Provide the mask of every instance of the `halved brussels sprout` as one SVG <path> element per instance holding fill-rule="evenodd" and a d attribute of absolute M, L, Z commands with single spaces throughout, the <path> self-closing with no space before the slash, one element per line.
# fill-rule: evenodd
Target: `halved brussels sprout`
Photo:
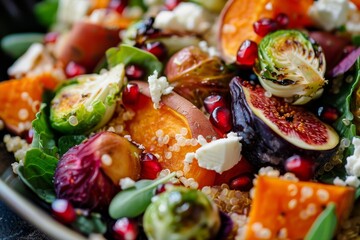
<path fill-rule="evenodd" d="M 111 69 L 111 70 L 100 75 L 97 74 L 85 75 L 78 77 L 74 84 L 72 84 L 62 87 L 57 93 L 51 103 L 50 116 L 50 122 L 52 127 L 58 131 L 65 134 L 89 133 L 105 125 L 110 119 L 115 111 L 116 101 L 120 94 L 120 90 L 125 83 L 124 74 L 124 66 L 120 64 Z"/>
<path fill-rule="evenodd" d="M 302 32 L 295 30 L 280 30 L 267 35 L 260 43 L 258 52 L 259 58 L 255 68 L 261 84 L 266 90 L 276 96 L 288 98 L 290 102 L 297 105 L 304 104 L 315 98 L 319 97 L 323 93 L 323 88 L 326 83 L 324 76 L 326 66 L 325 57 L 320 46 L 313 42 Z"/>
<path fill-rule="evenodd" d="M 220 227 L 220 217 L 219 212 L 215 204 L 209 200 L 207 196 L 200 191 L 183 187 L 174 187 L 155 197 L 154 201 L 149 206 L 146 210 L 143 219 L 144 229 L 146 234 L 149 239 L 157 240 L 168 239 L 178 240 L 195 239 L 214 239 Z"/>

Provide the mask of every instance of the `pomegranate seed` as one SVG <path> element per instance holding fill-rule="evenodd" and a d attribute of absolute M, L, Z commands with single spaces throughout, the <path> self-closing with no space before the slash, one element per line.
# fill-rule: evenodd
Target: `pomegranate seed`
<path fill-rule="evenodd" d="M 113 235 L 114 239 L 121 240 L 134 240 L 137 238 L 138 232 L 138 228 L 137 223 L 133 220 L 123 217 L 125 218 L 121 218 L 116 221 L 113 227 Z"/>
<path fill-rule="evenodd" d="M 327 106 L 323 107 L 319 107 L 318 110 L 318 114 L 319 118 L 325 122 L 330 123 L 334 123 L 339 117 L 339 111 L 335 108 L 330 106 Z"/>
<path fill-rule="evenodd" d="M 144 47 L 143 45 L 143 49 L 151 53 L 156 56 L 159 60 L 163 60 L 165 59 L 167 55 L 167 51 L 165 45 L 163 43 L 159 42 L 149 42 L 151 43 L 146 43 Z"/>
<path fill-rule="evenodd" d="M 140 175 L 141 179 L 156 179 L 158 174 L 162 169 L 162 168 L 156 156 L 150 153 L 146 153 L 141 156 L 141 171 Z"/>
<path fill-rule="evenodd" d="M 122 96 L 122 100 L 125 105 L 131 105 L 136 104 L 139 98 L 140 92 L 138 85 L 134 83 L 128 83 L 123 91 Z"/>
<path fill-rule="evenodd" d="M 277 23 L 279 27 L 280 28 L 284 29 L 288 26 L 289 22 L 289 18 L 287 14 L 283 13 L 279 13 L 275 18 L 275 20 Z"/>
<path fill-rule="evenodd" d="M 144 77 L 145 73 L 145 72 L 140 66 L 136 65 L 128 65 L 125 70 L 125 73 L 128 79 L 131 80 L 142 79 Z"/>
<path fill-rule="evenodd" d="M 57 199 L 52 203 L 51 207 L 52 209 L 52 214 L 60 221 L 66 224 L 69 224 L 75 221 L 76 219 L 76 214 L 75 210 L 72 205 L 68 200 L 62 199 Z"/>
<path fill-rule="evenodd" d="M 109 8 L 114 10 L 120 14 L 122 14 L 127 5 L 128 4 L 126 0 L 111 0 L 109 4 Z"/>
<path fill-rule="evenodd" d="M 31 144 L 33 140 L 34 133 L 34 129 L 32 127 L 26 134 L 25 139 L 28 144 Z"/>
<path fill-rule="evenodd" d="M 230 188 L 233 189 L 243 191 L 249 191 L 252 187 L 253 186 L 252 182 L 252 178 L 248 175 L 247 174 L 245 175 L 241 175 L 237 177 L 230 182 Z"/>
<path fill-rule="evenodd" d="M 278 29 L 278 25 L 276 21 L 272 19 L 268 18 L 263 18 L 257 21 L 253 24 L 253 28 L 256 34 L 257 34 L 260 36 L 264 36 L 271 32 L 272 32 Z"/>
<path fill-rule="evenodd" d="M 142 162 L 143 161 L 158 161 L 158 159 L 154 154 L 150 153 L 143 153 L 140 158 Z"/>
<path fill-rule="evenodd" d="M 86 73 L 86 69 L 82 66 L 72 61 L 68 63 L 65 70 L 65 73 L 68 78 L 72 78 L 76 76 L 81 75 Z"/>
<path fill-rule="evenodd" d="M 232 120 L 231 113 L 229 109 L 225 107 L 218 107 L 214 109 L 210 116 L 210 121 L 212 124 L 214 126 L 222 132 L 224 133 L 228 133 L 232 128 Z"/>
<path fill-rule="evenodd" d="M 210 114 L 216 107 L 221 107 L 219 106 L 226 107 L 226 102 L 224 98 L 222 96 L 218 95 L 210 95 L 204 99 L 204 106 L 206 111 Z"/>
<path fill-rule="evenodd" d="M 46 44 L 51 43 L 55 43 L 57 40 L 60 34 L 57 32 L 51 32 L 47 33 L 44 37 L 44 43 Z"/>
<path fill-rule="evenodd" d="M 241 45 L 237 53 L 237 64 L 248 67 L 252 67 L 254 65 L 256 60 L 258 56 L 258 47 L 256 43 L 250 40 L 245 40 Z"/>
<path fill-rule="evenodd" d="M 178 6 L 181 1 L 182 0 L 165 0 L 165 3 L 164 4 L 167 10 L 171 11 L 176 7 Z"/>
<path fill-rule="evenodd" d="M 307 158 L 302 157 L 298 155 L 295 155 L 285 160 L 285 170 L 289 172 L 293 173 L 301 180 L 302 180 L 306 181 L 311 179 L 314 175 L 314 165 L 313 161 Z"/>

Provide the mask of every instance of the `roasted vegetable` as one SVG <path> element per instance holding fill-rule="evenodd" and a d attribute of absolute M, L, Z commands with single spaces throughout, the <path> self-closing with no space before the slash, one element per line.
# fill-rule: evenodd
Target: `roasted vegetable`
<path fill-rule="evenodd" d="M 166 66 L 165 72 L 169 82 L 173 86 L 175 91 L 190 101 L 196 106 L 200 107 L 205 97 L 206 97 L 212 93 L 221 93 L 226 94 L 228 90 L 228 84 L 233 76 L 231 72 L 221 60 L 219 57 L 210 55 L 199 48 L 194 46 L 190 46 L 181 50 L 172 56 Z"/>
<path fill-rule="evenodd" d="M 293 106 L 285 102 L 284 99 L 272 96 L 266 96 L 266 91 L 259 85 L 252 85 L 247 81 L 243 81 L 238 78 L 234 78 L 230 84 L 232 99 L 232 107 L 234 127 L 233 131 L 237 132 L 242 138 L 243 149 L 242 154 L 246 159 L 255 164 L 267 162 L 274 164 L 279 164 L 295 154 L 308 157 L 316 162 L 316 165 L 321 165 L 328 161 L 336 149 L 339 142 L 339 137 L 335 130 L 328 125 L 320 121 L 317 117 L 300 106 Z"/>
<path fill-rule="evenodd" d="M 215 204 L 212 202 L 200 191 L 183 187 L 173 187 L 173 188 L 157 196 L 147 209 L 146 209 L 143 220 L 144 228 L 146 234 L 149 239 L 157 240 L 166 239 L 184 239 L 196 239 L 200 240 L 213 238 L 219 230 L 220 226 L 220 217 L 219 212 Z"/>
<path fill-rule="evenodd" d="M 326 68 L 325 57 L 320 47 L 309 39 L 306 35 L 299 31 L 295 30 L 281 30 L 273 33 L 269 34 L 260 42 L 258 50 L 258 58 L 259 60 L 255 69 L 262 86 L 273 95 L 281 97 L 288 98 L 288 102 L 295 104 L 304 104 L 315 98 L 319 97 L 323 93 L 323 88 L 326 83 L 324 76 Z"/>
<path fill-rule="evenodd" d="M 263 18 L 275 18 L 279 13 L 286 14 L 289 18 L 289 27 L 302 28 L 302 27 L 311 25 L 310 19 L 307 13 L 314 1 L 312 0 L 289 0 L 285 1 L 281 0 L 229 0 L 221 12 L 218 35 L 219 43 L 219 48 L 224 59 L 229 62 L 234 62 L 240 45 L 246 40 L 251 40 L 259 43 L 262 38 L 253 31 L 253 23 Z"/>
<path fill-rule="evenodd" d="M 116 46 L 120 41 L 119 33 L 119 29 L 115 28 L 107 28 L 99 24 L 92 23 L 89 21 L 80 21 L 75 23 L 69 34 L 64 36 L 59 45 L 58 49 L 56 49 L 57 56 L 62 63 L 66 66 L 71 61 L 75 62 L 85 67 L 89 73 L 91 72 L 102 58 L 105 57 L 105 52 L 108 48 Z"/>
<path fill-rule="evenodd" d="M 77 78 L 75 83 L 62 87 L 57 93 L 51 103 L 50 120 L 51 126 L 59 132 L 67 134 L 88 133 L 101 127 L 112 117 L 115 109 L 115 103 L 120 94 L 120 90 L 124 83 L 124 66 L 120 64 L 116 66 L 109 71 L 100 75 L 84 75 Z"/>
<path fill-rule="evenodd" d="M 31 77 L 24 77 L 20 79 L 14 79 L 0 83 L 0 103 L 0 118 L 4 123 L 7 129 L 18 135 L 19 135 L 31 128 L 31 121 L 35 119 L 35 114 L 39 111 L 42 95 L 45 89 L 54 88 L 58 82 L 58 80 L 50 74 L 45 73 L 43 74 Z"/>
<path fill-rule="evenodd" d="M 140 175 L 140 165 L 139 156 L 141 151 L 126 139 L 111 132 L 103 132 L 94 136 L 87 141 L 72 148 L 66 153 L 61 158 L 56 169 L 54 179 L 56 194 L 58 198 L 67 199 L 77 207 L 81 207 L 93 209 L 103 209 L 107 208 L 118 189 L 120 179 L 127 177 L 137 180 Z"/>
<path fill-rule="evenodd" d="M 345 220 L 350 214 L 354 200 L 354 189 L 349 187 L 344 187 L 306 182 L 297 182 L 261 176 L 256 181 L 254 200 L 251 208 L 249 221 L 246 233 L 246 239 L 282 239 L 283 237 L 289 239 L 303 239 L 318 216 L 328 204 L 333 203 L 336 205 L 336 213 L 339 223 Z"/>

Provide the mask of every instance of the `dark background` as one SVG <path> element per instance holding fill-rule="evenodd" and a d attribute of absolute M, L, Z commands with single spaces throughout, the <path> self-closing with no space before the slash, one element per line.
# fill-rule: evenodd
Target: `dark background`
<path fill-rule="evenodd" d="M 33 13 L 33 6 L 40 0 L 0 0 L 0 40 L 5 36 L 12 33 L 31 32 L 45 32 L 46 29 L 37 23 L 36 19 Z M 6 72 L 8 68 L 14 60 L 8 56 L 0 49 L 0 80 L 8 79 Z"/>
<path fill-rule="evenodd" d="M 33 13 L 33 7 L 39 0 L 0 0 L 0 40 L 5 36 L 12 33 L 31 32 L 44 32 L 47 30 L 38 24 Z M 45 235 L 37 230 L 32 226 L 17 215 L 0 200 L 0 240 L 30 240 L 49 239 Z M 8 79 L 8 76 L 6 72 L 9 66 L 13 63 L 14 59 L 6 55 L 0 48 L 0 81 Z"/>

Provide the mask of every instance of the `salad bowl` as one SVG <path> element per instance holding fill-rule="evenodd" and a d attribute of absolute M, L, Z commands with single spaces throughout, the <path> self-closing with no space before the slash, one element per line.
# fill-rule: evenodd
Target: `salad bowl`
<path fill-rule="evenodd" d="M 2 131 L 0 149 L 0 198 L 18 214 L 52 239 L 249 239 L 355 239 L 359 233 L 360 218 L 357 208 L 360 191 L 360 47 L 359 36 L 360 2 L 356 0 L 227 0 L 152 1 L 148 0 L 44 0 L 37 2 L 31 10 L 36 18 L 28 22 L 37 22 L 36 33 L 18 33 L 3 37 L 1 47 L 12 61 L 3 66 L 6 77 L 0 84 L 0 126 Z M 17 16 L 8 3 L 9 16 Z"/>

